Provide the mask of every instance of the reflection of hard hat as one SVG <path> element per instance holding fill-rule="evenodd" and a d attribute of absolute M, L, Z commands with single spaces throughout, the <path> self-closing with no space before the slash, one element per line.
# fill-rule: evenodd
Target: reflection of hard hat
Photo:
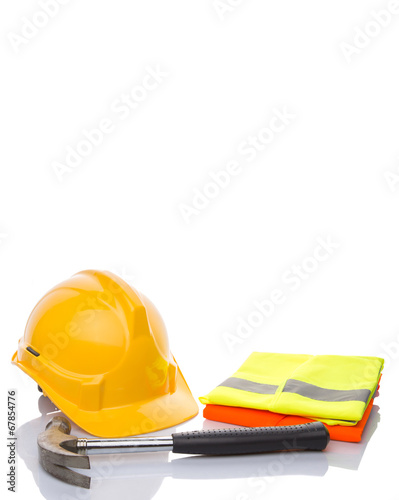
<path fill-rule="evenodd" d="M 88 432 L 101 437 L 120 437 L 154 431 L 175 425 L 189 419 L 198 413 L 198 407 L 170 351 L 166 329 L 159 312 L 151 302 L 118 277 L 109 272 L 83 271 L 50 290 L 35 307 L 28 321 L 24 337 L 20 339 L 17 351 L 11 360 L 35 380 L 54 404 L 76 423 Z"/>

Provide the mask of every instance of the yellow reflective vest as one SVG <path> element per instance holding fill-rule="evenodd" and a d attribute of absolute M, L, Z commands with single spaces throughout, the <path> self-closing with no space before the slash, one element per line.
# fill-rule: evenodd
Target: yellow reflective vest
<path fill-rule="evenodd" d="M 318 420 L 330 425 L 354 425 L 361 419 L 370 400 L 375 394 L 384 362 L 383 358 L 371 357 L 327 355 L 301 355 L 253 352 L 234 375 L 227 379 L 200 400 L 203 404 L 212 404 L 260 409 L 285 414 L 299 415 Z"/>

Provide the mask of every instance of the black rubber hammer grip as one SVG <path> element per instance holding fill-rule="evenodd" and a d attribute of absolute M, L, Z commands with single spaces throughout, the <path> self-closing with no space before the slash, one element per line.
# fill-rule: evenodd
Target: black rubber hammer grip
<path fill-rule="evenodd" d="M 207 430 L 172 434 L 173 442 L 173 452 L 177 453 L 192 454 L 223 455 L 246 454 L 291 450 L 324 450 L 329 442 L 330 438 L 328 430 L 321 422 L 306 423 L 308 424 L 287 426 Z"/>

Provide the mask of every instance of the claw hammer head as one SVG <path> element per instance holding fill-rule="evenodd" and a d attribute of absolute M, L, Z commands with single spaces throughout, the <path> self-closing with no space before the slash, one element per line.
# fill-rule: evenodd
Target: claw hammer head
<path fill-rule="evenodd" d="M 51 419 L 43 432 L 39 434 L 37 441 L 38 445 L 39 461 L 44 470 L 61 480 L 70 484 L 86 488 L 90 488 L 90 477 L 79 473 L 69 469 L 69 467 L 86 469 L 90 469 L 90 462 L 88 456 L 78 454 L 63 448 L 62 443 L 76 439 L 78 438 L 70 435 L 71 427 L 69 422 L 66 418 L 58 416 Z"/>

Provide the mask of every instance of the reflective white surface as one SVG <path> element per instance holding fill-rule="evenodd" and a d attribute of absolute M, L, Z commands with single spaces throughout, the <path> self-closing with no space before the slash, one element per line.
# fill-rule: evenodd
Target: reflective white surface
<path fill-rule="evenodd" d="M 369 444 L 381 441 L 379 407 L 374 405 L 361 443 L 356 444 L 331 441 L 325 452 L 295 452 L 225 457 L 185 456 L 164 452 L 123 455 L 91 456 L 91 471 L 81 471 L 92 478 L 91 490 L 85 490 L 64 483 L 46 473 L 39 465 L 36 438 L 51 417 L 60 414 L 46 397 L 40 396 L 37 401 L 41 415 L 21 425 L 18 431 L 19 467 L 29 469 L 30 483 L 35 483 L 42 496 L 50 500 L 71 498 L 99 500 L 115 497 L 141 499 L 162 498 L 173 493 L 174 498 L 185 498 L 185 494 L 193 498 L 234 498 L 238 500 L 260 497 L 264 494 L 277 494 L 279 489 L 300 498 L 312 496 L 305 493 L 307 488 L 320 490 L 320 480 L 328 484 L 328 488 L 323 494 L 326 499 L 342 493 L 342 487 L 355 482 L 364 458 L 368 453 Z M 220 428 L 232 426 L 203 419 L 199 416 L 179 427 L 156 433 L 163 436 L 181 430 Z M 374 478 L 381 465 L 389 457 L 385 456 L 368 457 L 368 469 L 372 463 L 370 479 L 377 485 L 383 478 Z M 76 426 L 72 426 L 72 434 L 83 437 L 89 435 Z M 365 493 L 369 490 L 366 473 L 363 489 Z M 389 484 L 390 474 L 388 465 L 385 485 Z M 306 489 L 297 491 L 297 487 Z"/>

